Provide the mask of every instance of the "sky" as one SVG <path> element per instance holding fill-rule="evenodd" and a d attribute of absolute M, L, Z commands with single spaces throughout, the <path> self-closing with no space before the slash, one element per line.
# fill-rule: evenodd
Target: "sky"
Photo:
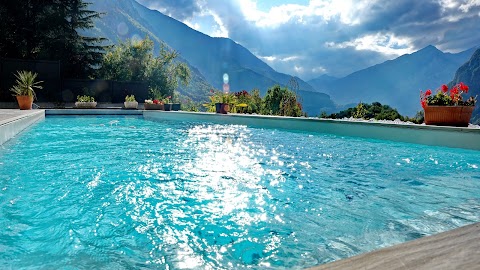
<path fill-rule="evenodd" d="M 432 44 L 442 51 L 455 53 L 480 45 L 480 0 L 136 0 L 140 3 L 174 18 L 201 32 L 213 37 L 227 37 L 242 45 L 277 71 L 297 76 L 307 81 L 325 74 L 332 76 L 342 77 L 359 70 L 421 49 Z"/>

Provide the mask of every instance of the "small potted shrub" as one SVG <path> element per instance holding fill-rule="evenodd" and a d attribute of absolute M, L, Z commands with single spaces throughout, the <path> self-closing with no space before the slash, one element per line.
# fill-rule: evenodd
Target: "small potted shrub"
<path fill-rule="evenodd" d="M 164 110 L 167 111 L 171 111 L 172 109 L 172 107 L 171 96 L 167 96 L 167 97 L 163 99 L 164 106 Z"/>
<path fill-rule="evenodd" d="M 147 99 L 149 100 L 145 100 L 144 105 L 144 109 L 147 110 L 163 110 L 164 108 L 164 106 L 163 101 L 161 101 L 157 99 L 151 100 L 153 99 Z"/>
<path fill-rule="evenodd" d="M 124 107 L 127 109 L 137 109 L 138 105 L 138 102 L 136 100 L 134 95 L 127 95 L 125 98 Z"/>
<path fill-rule="evenodd" d="M 95 102 L 94 97 L 92 97 L 87 95 L 79 96 L 81 95 L 77 96 L 77 102 L 75 102 L 75 106 L 78 108 L 95 108 L 97 104 L 97 102 Z"/>
<path fill-rule="evenodd" d="M 177 111 L 181 110 L 181 105 L 178 98 L 177 94 L 174 94 L 174 98 L 172 98 L 172 102 L 171 109 L 173 111 Z"/>
<path fill-rule="evenodd" d="M 17 99 L 19 106 L 20 110 L 28 110 L 32 109 L 33 100 L 36 98 L 35 89 L 42 89 L 43 87 L 39 85 L 43 81 L 36 81 L 37 75 L 39 74 L 29 71 L 18 71 L 15 75 L 16 79 L 15 84 L 10 90 Z"/>
<path fill-rule="evenodd" d="M 421 104 L 424 109 L 424 114 L 425 124 L 430 125 L 441 125 L 465 127 L 468 126 L 477 98 L 472 96 L 466 100 L 463 100 L 462 95 L 464 93 L 468 93 L 469 87 L 461 82 L 459 84 L 455 85 L 449 89 L 448 85 L 443 85 L 438 89 L 436 94 L 432 96 L 432 92 L 429 88 L 425 93 L 421 92 L 420 96 Z"/>
<path fill-rule="evenodd" d="M 225 93 L 219 93 L 217 97 L 215 98 L 217 102 L 215 104 L 216 113 L 225 114 L 227 114 L 230 110 L 230 106 L 235 106 L 236 100 L 234 95 L 233 94 Z"/>

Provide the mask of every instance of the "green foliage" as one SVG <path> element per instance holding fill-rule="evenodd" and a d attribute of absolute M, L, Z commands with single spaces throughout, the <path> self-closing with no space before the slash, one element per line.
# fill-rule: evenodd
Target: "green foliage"
<path fill-rule="evenodd" d="M 237 102 L 236 108 L 238 112 L 243 113 L 260 113 L 260 110 L 262 106 L 262 98 L 260 97 L 260 93 L 258 89 L 253 89 L 250 93 L 246 91 L 245 90 L 234 93 L 235 96 L 237 100 L 236 104 Z"/>
<path fill-rule="evenodd" d="M 302 116 L 302 109 L 300 104 L 298 101 L 296 94 L 292 91 L 285 87 L 281 87 L 278 85 L 276 85 L 270 88 L 269 88 L 263 101 L 263 105 L 261 109 L 261 114 L 272 115 L 292 116 L 297 117 Z"/>
<path fill-rule="evenodd" d="M 403 121 L 407 121 L 412 122 L 418 124 L 422 124 L 424 121 L 424 111 L 422 110 L 416 113 L 415 117 L 412 118 L 408 117 L 404 117 Z"/>
<path fill-rule="evenodd" d="M 199 112 L 199 110 L 200 104 L 196 103 L 191 99 L 189 98 L 187 98 L 181 102 L 182 110 L 186 111 Z"/>
<path fill-rule="evenodd" d="M 164 96 L 172 96 L 179 82 L 187 86 L 190 79 L 190 70 L 186 64 L 175 60 L 180 55 L 174 51 L 169 51 L 162 45 L 158 58 L 153 55 L 154 43 L 147 36 L 144 40 L 136 41 L 128 40 L 112 48 L 105 56 L 99 73 L 101 77 L 108 80 L 127 81 L 146 81 L 149 86 L 151 94 L 156 100 Z"/>
<path fill-rule="evenodd" d="M 353 117 L 356 118 L 365 118 L 368 112 L 365 107 L 363 103 L 359 103 L 356 107 L 353 113 Z"/>
<path fill-rule="evenodd" d="M 134 95 L 129 95 L 131 96 L 127 95 L 125 98 L 125 102 L 135 102 L 136 100 Z"/>
<path fill-rule="evenodd" d="M 41 81 L 36 81 L 37 75 L 38 74 L 30 71 L 24 71 L 17 71 L 17 74 L 14 74 L 16 78 L 15 85 L 9 90 L 13 92 L 15 96 L 32 96 L 36 99 L 35 89 L 40 89 L 44 88 L 40 85 L 39 84 L 43 82 Z"/>
<path fill-rule="evenodd" d="M 53 0 L 31 1 L 1 0 L 0 5 L 0 17 L 2 21 L 0 28 L 0 57 L 28 59 L 60 60 L 66 77 L 79 78 L 86 78 L 93 75 L 102 58 L 105 47 L 100 44 L 106 39 L 83 36 L 79 33 L 83 30 L 94 28 L 94 20 L 99 18 L 100 14 L 94 11 L 88 10 L 89 3 L 79 0 Z"/>
<path fill-rule="evenodd" d="M 260 95 L 260 93 L 259 89 L 253 89 L 250 94 L 251 98 L 251 103 L 249 104 L 251 112 L 251 113 L 255 113 L 259 114 L 261 110 L 263 101 Z"/>
<path fill-rule="evenodd" d="M 206 108 L 207 112 L 215 112 L 216 110 L 216 103 L 220 103 L 229 104 L 229 112 L 235 113 L 236 109 L 237 99 L 235 95 L 231 93 L 225 93 L 218 91 L 217 92 L 213 92 L 213 93 L 209 98 L 209 102 L 202 105 Z"/>
<path fill-rule="evenodd" d="M 95 102 L 95 101 L 94 97 L 86 95 L 81 95 L 83 96 L 78 95 L 77 98 L 77 102 Z"/>
<path fill-rule="evenodd" d="M 332 114 L 328 117 L 333 119 L 340 118 L 350 118 L 350 117 L 367 119 L 386 120 L 395 120 L 397 119 L 404 120 L 404 117 L 399 114 L 397 110 L 387 105 L 383 105 L 378 102 L 374 102 L 371 104 L 363 103 L 359 103 L 356 107 L 352 108 L 348 108 L 348 109 L 335 114 Z"/>

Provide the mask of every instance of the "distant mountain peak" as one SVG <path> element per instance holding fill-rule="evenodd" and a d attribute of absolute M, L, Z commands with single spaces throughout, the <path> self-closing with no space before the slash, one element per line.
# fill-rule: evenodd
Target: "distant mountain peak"
<path fill-rule="evenodd" d="M 443 55 L 443 52 L 433 45 L 429 45 L 421 49 L 416 52 L 412 53 L 414 54 L 419 53 L 421 54 L 424 53 L 442 53 Z"/>

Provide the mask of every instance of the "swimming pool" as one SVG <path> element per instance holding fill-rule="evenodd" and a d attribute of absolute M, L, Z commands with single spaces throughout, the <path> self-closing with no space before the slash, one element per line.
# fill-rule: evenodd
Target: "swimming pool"
<path fill-rule="evenodd" d="M 161 268 L 169 267 L 175 269 L 196 268 L 207 269 L 230 268 L 287 269 L 308 267 L 480 221 L 480 151 L 474 151 L 319 134 L 206 123 L 170 121 L 148 121 L 135 117 L 50 117 L 4 145 L 0 152 L 0 212 L 0 223 L 4 229 L 0 234 L 0 265 L 15 268 L 52 268 L 69 267 L 102 269 Z"/>

